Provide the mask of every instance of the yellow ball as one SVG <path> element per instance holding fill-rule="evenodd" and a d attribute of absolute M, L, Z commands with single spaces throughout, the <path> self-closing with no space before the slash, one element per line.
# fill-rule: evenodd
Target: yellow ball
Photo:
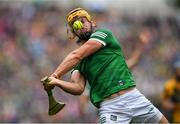
<path fill-rule="evenodd" d="M 82 22 L 77 20 L 77 22 L 76 20 L 73 24 L 73 29 L 78 30 L 82 29 L 83 27 L 83 26 Z"/>

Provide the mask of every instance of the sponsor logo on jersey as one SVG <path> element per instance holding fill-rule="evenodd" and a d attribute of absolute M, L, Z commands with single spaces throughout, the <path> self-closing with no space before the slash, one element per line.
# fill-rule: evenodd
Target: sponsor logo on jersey
<path fill-rule="evenodd" d="M 122 80 L 120 80 L 119 83 L 120 86 L 124 85 L 124 81 Z"/>

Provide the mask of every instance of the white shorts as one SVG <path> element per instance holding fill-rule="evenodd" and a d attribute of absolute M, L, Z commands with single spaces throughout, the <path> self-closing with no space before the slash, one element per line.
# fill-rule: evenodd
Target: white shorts
<path fill-rule="evenodd" d="M 162 116 L 162 113 L 142 94 L 136 89 L 133 89 L 133 90 L 118 97 L 108 100 L 105 101 L 100 104 L 99 115 L 99 123 L 105 123 L 109 124 L 116 123 L 122 124 L 135 123 L 158 123 L 160 120 Z"/>

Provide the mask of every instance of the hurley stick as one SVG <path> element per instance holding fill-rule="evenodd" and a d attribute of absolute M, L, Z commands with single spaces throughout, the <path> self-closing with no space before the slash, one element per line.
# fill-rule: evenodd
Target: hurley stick
<path fill-rule="evenodd" d="M 66 103 L 58 102 L 56 101 L 51 90 L 47 90 L 49 91 L 46 91 L 48 95 L 49 107 L 48 114 L 50 115 L 54 115 L 64 108 L 65 104 Z M 48 77 L 49 76 L 46 76 L 42 78 L 41 81 L 44 85 L 44 83 L 49 83 L 50 81 Z"/>

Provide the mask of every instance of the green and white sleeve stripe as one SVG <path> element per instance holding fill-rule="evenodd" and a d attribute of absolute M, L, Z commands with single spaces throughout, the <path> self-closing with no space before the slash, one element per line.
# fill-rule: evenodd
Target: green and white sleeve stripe
<path fill-rule="evenodd" d="M 98 31 L 94 33 L 91 35 L 90 41 L 91 40 L 95 40 L 101 43 L 105 46 L 106 46 L 106 44 L 105 39 L 106 39 L 108 35 L 107 34 L 103 32 Z"/>
<path fill-rule="evenodd" d="M 94 33 L 90 36 L 97 36 L 104 39 L 107 37 L 107 34 L 103 32 L 98 31 Z"/>

